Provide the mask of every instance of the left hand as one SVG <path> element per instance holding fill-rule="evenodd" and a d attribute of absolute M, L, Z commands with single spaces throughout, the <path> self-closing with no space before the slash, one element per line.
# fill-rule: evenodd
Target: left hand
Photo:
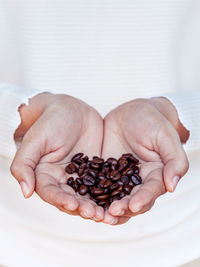
<path fill-rule="evenodd" d="M 188 160 L 181 142 L 186 142 L 189 136 L 189 133 L 180 122 L 175 108 L 166 98 L 154 98 L 150 99 L 137 99 L 124 104 L 112 111 L 105 117 L 104 126 L 104 141 L 102 153 L 102 158 L 114 157 L 118 158 L 122 153 L 132 153 L 141 161 L 140 170 L 140 175 L 143 181 L 141 185 L 135 186 L 130 195 L 113 202 L 106 213 L 104 220 L 109 221 L 115 220 L 115 224 L 121 224 L 126 222 L 133 216 L 146 212 L 152 207 L 156 199 L 167 191 L 172 192 L 174 191 L 179 180 L 187 171 L 189 166 Z"/>

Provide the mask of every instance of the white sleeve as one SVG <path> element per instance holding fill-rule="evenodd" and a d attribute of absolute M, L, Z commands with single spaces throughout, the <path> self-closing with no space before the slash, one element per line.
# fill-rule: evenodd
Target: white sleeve
<path fill-rule="evenodd" d="M 8 84 L 1 81 L 0 82 L 0 155 L 4 157 L 14 158 L 13 157 L 16 151 L 15 143 L 14 142 L 13 135 L 17 127 L 19 126 L 20 122 L 20 117 L 18 111 L 18 107 L 23 103 L 28 104 L 28 99 L 37 94 L 41 92 L 40 90 L 23 88 L 18 86 Z"/>
<path fill-rule="evenodd" d="M 179 118 L 183 125 L 190 131 L 190 135 L 189 139 L 186 144 L 185 147 L 186 150 L 195 150 L 200 149 L 200 88 L 199 90 L 185 91 L 178 92 L 176 93 L 172 93 L 164 95 L 166 97 L 173 103 L 177 110 L 179 115 Z"/>

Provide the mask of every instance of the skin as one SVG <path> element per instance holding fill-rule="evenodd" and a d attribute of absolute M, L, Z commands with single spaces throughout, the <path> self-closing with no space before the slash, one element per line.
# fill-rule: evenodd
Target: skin
<path fill-rule="evenodd" d="M 66 184 L 67 178 L 69 178 L 65 171 L 65 167 L 73 155 L 81 151 L 89 156 L 97 155 L 100 156 L 103 136 L 103 120 L 96 110 L 82 102 L 72 97 L 64 95 L 41 94 L 31 101 L 28 107 L 22 106 L 20 111 L 22 122 L 15 134 L 15 138 L 20 146 L 11 165 L 11 172 L 20 184 L 25 197 L 28 198 L 33 194 L 34 190 L 43 200 L 56 207 L 62 211 L 72 215 L 79 215 L 87 219 L 103 220 L 104 215 L 103 208 L 98 206 L 92 201 L 75 193 L 73 189 Z M 39 112 L 37 110 L 38 103 L 44 103 L 44 99 L 47 104 L 41 108 Z"/>
<path fill-rule="evenodd" d="M 167 191 L 173 192 L 178 181 L 173 182 L 173 178 L 178 176 L 180 178 L 186 173 L 189 165 L 181 143 L 185 141 L 189 135 L 188 131 L 181 125 L 175 107 L 165 98 L 141 99 L 133 100 L 118 107 L 107 115 L 103 120 L 96 110 L 79 100 L 66 95 L 54 95 L 47 93 L 42 93 L 30 100 L 29 106 L 22 105 L 19 110 L 22 121 L 15 133 L 15 139 L 19 146 L 11 167 L 11 172 L 20 184 L 25 197 L 30 197 L 34 191 L 45 201 L 62 211 L 72 215 L 78 215 L 84 218 L 115 225 L 127 222 L 131 217 L 148 211 L 158 197 Z M 65 172 L 65 167 L 73 155 L 80 151 L 89 156 L 97 155 L 106 158 L 111 156 L 118 158 L 123 153 L 131 152 L 141 161 L 141 168 L 140 173 L 144 184 L 135 187 L 129 196 L 112 203 L 109 210 L 105 212 L 86 196 L 81 196 L 73 191 L 66 183 L 68 176 Z"/>
<path fill-rule="evenodd" d="M 180 137 L 176 129 L 181 129 L 180 134 L 184 136 L 188 135 L 188 131 L 184 127 L 180 128 L 178 116 L 174 117 L 177 113 L 174 107 L 166 99 L 162 99 L 162 105 L 163 109 L 158 109 L 158 99 L 137 99 L 124 104 L 109 113 L 105 118 L 104 137 L 104 142 L 102 156 L 106 158 L 112 156 L 118 158 L 121 154 L 129 152 L 134 154 L 140 161 L 140 176 L 142 177 L 143 183 L 137 186 L 132 190 L 131 194 L 118 201 L 113 202 L 109 208 L 109 216 L 117 217 L 116 224 L 121 224 L 126 222 L 132 217 L 150 210 L 157 198 L 164 193 L 174 191 L 177 183 L 177 178 L 173 181 L 174 177 L 178 176 L 180 179 L 187 171 L 189 166 L 187 157 L 181 143 Z M 169 120 L 173 118 L 173 124 Z"/>

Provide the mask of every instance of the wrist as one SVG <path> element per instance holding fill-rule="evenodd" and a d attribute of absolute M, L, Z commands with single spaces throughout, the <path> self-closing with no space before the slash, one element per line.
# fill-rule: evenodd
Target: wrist
<path fill-rule="evenodd" d="M 179 118 L 178 113 L 175 106 L 172 104 L 170 100 L 165 97 L 154 97 L 149 99 L 150 103 L 156 107 L 159 111 L 173 126 L 176 130 L 179 135 L 180 139 L 182 143 L 186 143 L 189 137 L 189 132 L 181 122 Z"/>

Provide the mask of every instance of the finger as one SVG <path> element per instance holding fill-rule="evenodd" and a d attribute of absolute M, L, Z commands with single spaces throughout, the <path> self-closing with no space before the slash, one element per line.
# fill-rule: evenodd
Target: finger
<path fill-rule="evenodd" d="M 35 135 L 29 134 L 30 135 L 25 135 L 21 144 L 21 145 L 16 153 L 10 168 L 12 174 L 20 184 L 24 197 L 28 198 L 29 197 L 33 194 L 35 187 L 35 177 L 34 170 L 39 161 L 41 157 L 43 145 L 42 144 L 42 139 Z"/>
<path fill-rule="evenodd" d="M 144 181 L 144 182 L 132 197 L 129 203 L 129 208 L 131 212 L 136 213 L 140 213 L 140 211 L 142 211 L 145 206 L 152 206 L 155 201 L 158 197 L 166 192 L 165 186 L 163 181 L 162 170 L 161 168 L 151 171 Z"/>
<path fill-rule="evenodd" d="M 95 221 L 102 221 L 104 218 L 104 209 L 102 207 L 98 206 L 96 206 L 96 212 L 94 218 Z"/>
<path fill-rule="evenodd" d="M 128 205 L 130 200 L 130 197 L 124 197 L 123 199 L 114 201 L 110 206 L 108 211 L 109 211 L 110 214 L 114 216 L 122 216 L 124 215 L 126 210 L 128 209 Z"/>
<path fill-rule="evenodd" d="M 61 206 L 57 206 L 57 208 L 61 211 L 66 213 L 70 215 L 76 216 L 80 215 L 79 214 L 77 210 L 73 211 L 72 211 L 67 208 L 65 208 Z"/>
<path fill-rule="evenodd" d="M 169 125 L 165 130 L 161 131 L 158 138 L 158 150 L 160 154 L 161 158 L 164 163 L 165 167 L 164 168 L 164 180 L 167 191 L 172 192 L 174 191 L 181 177 L 184 176 L 187 171 L 189 167 L 189 163 L 186 154 L 180 141 L 180 139 L 177 133 L 174 128 Z"/>
<path fill-rule="evenodd" d="M 86 219 L 91 218 L 89 219 L 93 219 L 94 218 L 96 213 L 95 208 L 95 204 L 93 204 L 87 199 L 80 198 L 79 201 L 79 210 L 81 217 L 85 218 Z"/>
<path fill-rule="evenodd" d="M 67 192 L 61 188 L 54 178 L 45 173 L 36 173 L 36 193 L 45 201 L 54 206 L 64 208 L 65 210 L 74 211 L 78 209 L 79 204 L 75 196 L 73 189 L 69 187 L 69 191 Z"/>
<path fill-rule="evenodd" d="M 109 208 L 109 213 L 113 215 L 114 216 L 119 216 L 121 218 L 122 216 L 131 217 L 133 216 L 129 209 L 129 203 L 131 198 L 139 189 L 141 185 L 138 185 L 133 188 L 130 194 L 119 200 L 113 201 Z"/>
<path fill-rule="evenodd" d="M 118 218 L 112 215 L 107 211 L 109 210 L 105 211 L 105 214 L 103 222 L 107 224 L 113 225 L 118 223 Z"/>

